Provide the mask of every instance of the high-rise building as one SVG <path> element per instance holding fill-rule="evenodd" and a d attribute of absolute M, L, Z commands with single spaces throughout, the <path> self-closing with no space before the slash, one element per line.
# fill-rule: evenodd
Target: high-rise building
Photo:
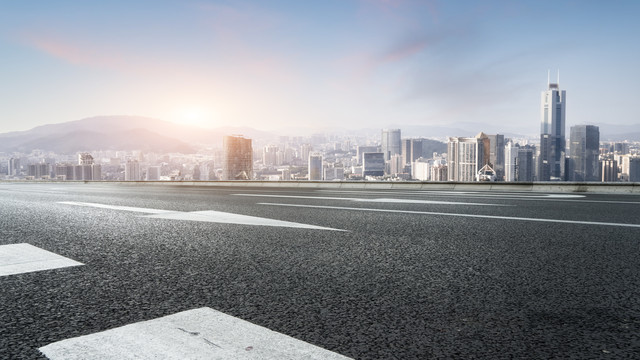
<path fill-rule="evenodd" d="M 38 164 L 32 164 L 28 166 L 28 176 L 32 176 L 36 179 L 48 178 L 49 177 L 51 172 L 50 169 L 50 165 L 47 163 L 42 163 Z"/>
<path fill-rule="evenodd" d="M 640 157 L 636 156 L 633 157 L 629 156 L 627 158 L 628 165 L 627 170 L 628 177 L 628 181 L 633 182 L 640 182 Z"/>
<path fill-rule="evenodd" d="M 516 168 L 518 153 L 519 146 L 514 144 L 510 140 L 504 147 L 505 162 L 504 167 L 504 180 L 508 182 L 516 181 Z"/>
<path fill-rule="evenodd" d="M 447 158 L 448 162 L 448 181 L 465 182 L 472 182 L 476 180 L 476 176 L 478 172 L 485 164 L 485 150 L 486 136 L 484 139 L 480 133 L 477 137 L 468 138 L 464 137 L 449 137 L 447 146 L 448 150 Z"/>
<path fill-rule="evenodd" d="M 18 158 L 10 158 L 8 161 L 8 175 L 11 176 L 16 176 L 20 175 L 21 169 L 20 163 L 20 159 Z"/>
<path fill-rule="evenodd" d="M 622 181 L 636 182 L 640 182 L 640 157 L 632 155 L 625 155 L 621 157 L 620 166 L 621 173 L 620 175 Z"/>
<path fill-rule="evenodd" d="M 141 175 L 140 166 L 139 162 L 136 160 L 128 160 L 126 164 L 125 165 L 125 181 L 139 181 L 142 179 Z"/>
<path fill-rule="evenodd" d="M 380 152 L 380 148 L 377 146 L 357 146 L 357 154 L 356 152 L 357 160 L 357 164 L 361 165 L 363 162 L 363 154 L 366 153 L 371 153 Z"/>
<path fill-rule="evenodd" d="M 400 174 L 404 173 L 404 162 L 402 156 L 403 155 L 398 154 L 394 154 L 389 161 L 389 169 L 388 173 L 394 175 Z"/>
<path fill-rule="evenodd" d="M 591 125 L 577 125 L 570 128 L 570 151 L 569 168 L 567 172 L 567 180 L 572 181 L 599 181 L 599 127 Z"/>
<path fill-rule="evenodd" d="M 448 170 L 448 168 L 446 164 L 433 164 L 435 165 L 431 167 L 431 171 L 430 180 L 439 182 L 442 181 L 447 181 L 448 175 L 447 176 Z"/>
<path fill-rule="evenodd" d="M 300 147 L 300 151 L 299 158 L 303 160 L 303 161 L 307 161 L 311 152 L 313 149 L 314 148 L 310 145 L 312 144 L 302 144 Z"/>
<path fill-rule="evenodd" d="M 385 166 L 384 153 L 375 152 L 371 153 L 363 153 L 363 164 L 362 171 L 363 177 L 370 176 L 383 176 L 384 174 Z"/>
<path fill-rule="evenodd" d="M 548 89 L 541 94 L 541 118 L 540 153 L 538 159 L 539 181 L 560 180 L 564 178 L 564 165 L 566 140 L 565 139 L 565 120 L 566 98 L 566 92 L 559 88 L 559 80 L 555 83 L 548 83 Z"/>
<path fill-rule="evenodd" d="M 519 148 L 517 152 L 516 167 L 516 181 L 523 182 L 530 182 L 534 181 L 534 156 L 535 148 L 531 146 L 527 145 Z"/>
<path fill-rule="evenodd" d="M 617 161 L 610 159 L 605 159 L 600 162 L 601 166 L 601 182 L 613 182 L 618 181 L 618 166 Z"/>
<path fill-rule="evenodd" d="M 422 147 L 423 139 L 403 139 L 402 142 L 401 152 L 403 159 L 404 165 L 411 164 L 417 160 L 418 158 L 422 157 Z"/>
<path fill-rule="evenodd" d="M 278 154 L 279 156 L 279 150 L 278 146 L 274 145 L 268 145 L 263 148 L 263 165 L 268 166 L 275 166 L 280 165 L 282 164 L 278 161 L 279 159 Z"/>
<path fill-rule="evenodd" d="M 381 143 L 382 151 L 384 155 L 384 160 L 389 161 L 392 155 L 401 154 L 401 133 L 400 129 L 383 129 L 382 132 Z"/>
<path fill-rule="evenodd" d="M 223 139 L 224 155 L 222 180 L 251 180 L 253 177 L 253 155 L 251 139 L 247 139 L 240 135 L 226 136 Z"/>
<path fill-rule="evenodd" d="M 502 181 L 504 179 L 505 171 L 505 152 L 504 135 L 500 134 L 496 134 L 494 135 L 486 135 L 490 142 L 489 147 L 489 159 L 488 161 L 495 172 L 496 177 L 498 181 Z"/>
<path fill-rule="evenodd" d="M 308 179 L 311 181 L 318 181 L 323 180 L 323 156 L 318 153 L 310 153 L 308 163 Z"/>

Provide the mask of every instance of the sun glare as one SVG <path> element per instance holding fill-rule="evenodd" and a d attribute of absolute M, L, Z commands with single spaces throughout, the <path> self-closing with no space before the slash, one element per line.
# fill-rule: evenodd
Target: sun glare
<path fill-rule="evenodd" d="M 212 112 L 205 109 L 201 107 L 184 107 L 179 109 L 174 112 L 173 120 L 174 122 L 186 125 L 190 125 L 207 128 L 208 127 L 212 127 L 213 117 Z"/>

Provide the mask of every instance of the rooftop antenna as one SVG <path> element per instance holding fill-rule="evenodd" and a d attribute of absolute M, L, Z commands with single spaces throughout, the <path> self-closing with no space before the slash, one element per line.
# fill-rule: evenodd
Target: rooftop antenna
<path fill-rule="evenodd" d="M 558 68 L 557 73 L 557 82 L 559 89 L 560 87 L 559 88 L 560 81 L 560 73 Z"/>
<path fill-rule="evenodd" d="M 548 79 L 547 84 L 549 89 L 550 81 L 550 69 L 548 69 Z"/>

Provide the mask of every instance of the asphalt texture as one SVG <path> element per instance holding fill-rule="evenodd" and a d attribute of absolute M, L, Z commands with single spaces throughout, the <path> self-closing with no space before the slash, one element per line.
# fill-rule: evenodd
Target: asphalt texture
<path fill-rule="evenodd" d="M 54 342 L 201 307 L 208 307 L 355 359 L 504 358 L 640 358 L 640 227 L 449 216 L 432 213 L 445 213 L 629 224 L 640 224 L 640 195 L 583 194 L 579 197 L 530 193 L 324 190 L 287 188 L 234 188 L 55 183 L 49 184 L 1 183 L 0 188 L 0 244 L 27 243 L 86 264 L 80 266 L 0 277 L 0 359 L 44 359 L 38 348 Z M 68 201 L 180 211 L 213 210 L 347 230 L 332 231 L 145 218 L 134 212 L 60 204 Z M 482 205 L 357 201 L 345 198 L 415 200 L 474 203 Z M 411 211 L 416 213 L 373 211 L 368 209 Z M 236 194 L 271 195 L 278 197 L 240 196 Z"/>

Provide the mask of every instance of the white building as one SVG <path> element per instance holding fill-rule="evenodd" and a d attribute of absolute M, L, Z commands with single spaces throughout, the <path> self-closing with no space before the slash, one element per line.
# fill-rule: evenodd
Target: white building
<path fill-rule="evenodd" d="M 413 162 L 411 167 L 412 171 L 412 178 L 417 180 L 426 181 L 431 180 L 431 169 L 432 165 L 431 162 L 427 161 L 420 157 L 417 161 Z"/>
<path fill-rule="evenodd" d="M 510 140 L 505 146 L 504 152 L 505 156 L 505 181 L 512 182 L 516 181 L 516 167 L 519 147 L 513 144 Z"/>
<path fill-rule="evenodd" d="M 471 182 L 476 181 L 476 176 L 478 172 L 484 165 L 484 147 L 485 141 L 480 136 L 472 138 L 458 137 L 448 137 L 448 181 L 465 182 Z"/>

